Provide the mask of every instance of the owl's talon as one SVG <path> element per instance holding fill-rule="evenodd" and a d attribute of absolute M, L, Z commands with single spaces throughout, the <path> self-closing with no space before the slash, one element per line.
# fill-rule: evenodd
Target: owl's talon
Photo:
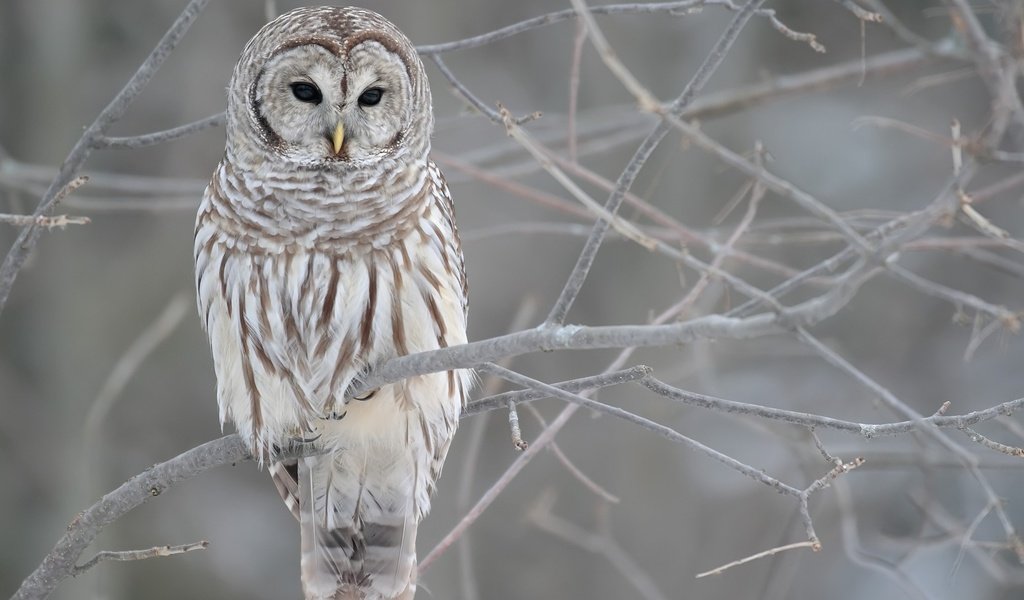
<path fill-rule="evenodd" d="M 304 445 L 311 444 L 315 442 L 320 438 L 322 434 L 316 434 L 318 435 L 309 438 L 305 437 L 291 437 L 289 440 L 289 448 L 295 448 L 300 447 Z"/>
<path fill-rule="evenodd" d="M 354 400 L 362 401 L 366 401 L 370 399 L 378 392 L 380 388 L 376 388 L 368 392 L 362 396 L 353 397 Z"/>

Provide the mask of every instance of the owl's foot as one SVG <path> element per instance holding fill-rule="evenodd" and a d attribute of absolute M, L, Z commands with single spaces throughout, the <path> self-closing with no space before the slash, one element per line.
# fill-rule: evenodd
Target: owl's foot
<path fill-rule="evenodd" d="M 297 454 L 301 455 L 306 448 L 319 440 L 321 433 L 314 436 L 291 436 L 284 445 L 280 446 L 276 444 L 272 446 L 272 451 L 275 456 L 279 456 L 283 454 L 293 455 Z"/>

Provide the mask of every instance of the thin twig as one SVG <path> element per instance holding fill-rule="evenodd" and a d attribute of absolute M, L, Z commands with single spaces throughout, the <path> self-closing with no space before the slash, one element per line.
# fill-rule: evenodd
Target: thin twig
<path fill-rule="evenodd" d="M 508 135 L 520 143 L 548 173 L 583 205 L 601 219 L 608 221 L 617 232 L 649 250 L 653 250 L 657 244 L 655 240 L 641 232 L 636 226 L 610 211 L 593 199 L 580 187 L 560 169 L 556 166 L 550 157 L 546 155 L 539 145 L 533 142 L 531 136 L 517 124 L 509 111 L 503 107 L 499 106 L 499 113 L 506 128 Z"/>
<path fill-rule="evenodd" d="M 867 10 L 857 4 L 852 0 L 834 0 L 863 22 L 882 22 L 882 17 L 879 13 L 870 11 Z"/>
<path fill-rule="evenodd" d="M 198 542 L 173 546 L 168 545 L 158 546 L 143 550 L 119 551 L 100 551 L 91 559 L 82 565 L 74 568 L 73 576 L 79 575 L 87 571 L 101 562 L 110 560 L 119 561 L 129 561 L 142 560 L 157 557 L 171 556 L 197 550 L 208 549 L 209 541 L 203 540 Z"/>
<path fill-rule="evenodd" d="M 564 519 L 553 514 L 551 510 L 554 498 L 549 494 L 538 499 L 528 516 L 531 522 L 542 530 L 584 550 L 600 555 L 628 581 L 633 585 L 642 598 L 649 600 L 667 600 L 651 578 L 607 532 L 600 534 L 589 532 Z"/>
<path fill-rule="evenodd" d="M 833 418 L 815 414 L 774 408 L 724 399 L 679 389 L 647 375 L 639 382 L 656 394 L 692 406 L 696 406 L 722 413 L 747 415 L 812 428 L 828 429 L 860 435 L 867 439 L 904 434 L 929 427 L 946 428 L 964 428 L 1011 413 L 1024 407 L 1024 398 L 1020 398 L 985 409 L 959 415 L 945 415 L 938 412 L 928 417 L 888 423 L 865 423 Z"/>
<path fill-rule="evenodd" d="M 507 400 L 508 415 L 508 419 L 511 437 L 514 448 L 519 451 L 523 451 L 530 445 L 523 439 L 519 423 L 519 417 L 515 402 Z"/>
<path fill-rule="evenodd" d="M 461 474 L 456 501 L 456 509 L 461 513 L 469 510 L 473 485 L 477 471 L 478 461 L 483 454 L 482 449 L 490 415 L 481 414 L 469 425 L 470 431 L 466 436 L 463 462 L 459 470 Z M 458 550 L 462 596 L 463 600 L 477 600 L 479 593 L 474 565 L 474 555 L 472 551 L 471 537 L 467 534 Z M 520 304 L 509 324 L 508 331 L 515 331 L 523 328 L 533 321 L 539 307 L 538 299 L 528 295 Z M 484 397 L 493 396 L 500 389 L 503 383 L 500 378 L 490 377 L 483 382 L 481 391 Z M 510 357 L 498 362 L 504 365 L 510 365 L 514 359 Z M 469 414 L 464 407 L 461 417 L 466 418 Z"/>
<path fill-rule="evenodd" d="M 651 368 L 643 365 L 639 365 L 630 368 L 554 384 L 553 386 L 571 393 L 576 393 L 618 385 L 638 380 L 651 373 Z M 549 397 L 546 393 L 533 390 L 524 390 L 504 393 L 469 402 L 467 406 L 462 413 L 463 418 L 504 407 L 509 402 L 519 403 L 530 402 Z"/>
<path fill-rule="evenodd" d="M 585 0 L 570 0 L 586 30 L 586 34 L 594 46 L 598 54 L 609 69 L 638 101 L 640 109 L 646 112 L 653 112 L 660 109 L 660 104 L 657 99 L 640 84 L 620 60 L 607 41 L 602 31 L 598 26 Z M 756 6 L 751 5 L 749 12 L 751 13 Z"/>
<path fill-rule="evenodd" d="M 158 347 L 177 329 L 192 305 L 192 298 L 183 292 L 174 296 L 154 319 L 136 337 L 114 364 L 95 397 L 89 405 L 82 426 L 82 442 L 79 467 L 80 481 L 78 486 L 84 498 L 93 498 L 98 490 L 93 488 L 101 478 L 97 476 L 96 466 L 105 462 L 101 459 L 99 442 L 103 439 L 101 432 L 103 424 L 123 391 L 141 366 Z"/>
<path fill-rule="evenodd" d="M 854 564 L 879 573 L 891 579 L 908 595 L 917 600 L 933 600 L 932 596 L 925 591 L 897 564 L 893 564 L 889 559 L 876 556 L 866 551 L 861 545 L 856 517 L 849 487 L 843 479 L 835 482 L 834 486 L 837 506 L 839 510 L 843 549 L 847 556 Z"/>
<path fill-rule="evenodd" d="M 571 461 L 561 448 L 557 442 L 552 441 L 549 445 L 551 452 L 573 477 L 602 500 L 611 504 L 618 504 L 620 501 L 619 497 L 611 493 L 597 483 L 591 478 L 585 474 L 581 468 Z M 538 409 L 531 404 L 524 404 L 525 407 L 544 428 L 548 427 L 548 422 L 543 417 Z"/>
<path fill-rule="evenodd" d="M 174 332 L 189 310 L 192 300 L 187 294 L 179 293 L 172 297 L 155 319 L 142 330 L 134 341 L 127 347 L 110 372 L 87 411 L 83 427 L 83 434 L 86 439 L 94 439 L 99 432 L 100 425 L 105 419 L 121 392 L 141 365 L 156 348 Z M 95 450 L 91 448 L 84 454 L 89 455 Z"/>
<path fill-rule="evenodd" d="M 929 280 L 916 274 L 911 271 L 893 263 L 888 263 L 887 268 L 888 272 L 927 295 L 942 299 L 961 307 L 968 307 L 992 317 L 1008 330 L 1014 333 L 1018 332 L 1021 327 L 1020 318 L 1018 314 L 1001 306 L 994 305 L 972 294 L 955 289 Z"/>
<path fill-rule="evenodd" d="M 218 466 L 242 461 L 249 458 L 248 446 L 238 435 L 230 435 L 198 446 L 168 461 L 156 465 L 110 492 L 89 508 L 78 514 L 67 527 L 66 532 L 38 567 L 23 582 L 11 600 L 41 600 L 47 598 L 62 581 L 74 574 L 78 558 L 103 529 L 134 508 L 153 499 L 175 484 Z"/>
<path fill-rule="evenodd" d="M 423 563 L 428 559 L 435 560 L 460 539 L 468 529 L 473 524 L 532 459 L 549 443 L 553 442 L 554 438 L 568 422 L 581 405 L 572 403 L 565 406 L 552 422 L 535 438 L 531 446 L 519 456 L 479 499 L 473 507 L 445 537 L 433 548 L 419 566 L 419 572 L 423 573 L 426 568 Z M 628 347 L 621 350 L 614 360 L 608 365 L 600 376 L 607 376 L 621 370 L 632 354 L 634 348 Z M 664 312 L 652 321 L 652 325 L 662 324 L 670 318 L 671 314 Z M 588 390 L 581 392 L 581 396 L 586 397 Z M 542 397 L 549 394 L 539 391 Z M 639 371 L 648 371 L 645 366 Z"/>
<path fill-rule="evenodd" d="M 193 122 L 162 131 L 142 135 L 126 137 L 110 137 L 101 135 L 96 138 L 94 144 L 99 148 L 134 149 L 142 148 L 160 144 L 187 136 L 191 134 L 211 128 L 223 126 L 226 121 L 226 114 L 222 112 Z"/>
<path fill-rule="evenodd" d="M 668 115 L 680 113 L 703 88 L 722 61 L 753 13 L 765 0 L 751 0 L 734 17 L 698 70 L 667 110 Z M 579 257 L 545 323 L 549 325 L 558 325 L 564 322 L 589 273 L 594 260 L 608 230 L 609 222 L 599 218 Z M 668 132 L 669 127 L 660 121 L 639 146 L 616 182 L 616 188 L 610 195 L 604 206 L 606 212 L 613 215 L 618 211 L 625 194 L 629 190 L 643 166 Z M 637 99 L 643 104 L 643 98 L 654 97 L 647 94 Z M 610 60 L 607 53 L 601 57 L 606 63 Z M 594 28 L 587 28 L 592 40 Z M 629 82 L 627 89 L 636 82 Z"/>
<path fill-rule="evenodd" d="M 56 177 L 50 184 L 33 213 L 34 218 L 44 216 L 59 200 L 59 194 L 74 180 L 85 161 L 96 147 L 96 140 L 103 135 L 108 127 L 122 116 L 127 108 L 149 82 L 155 73 L 178 44 L 209 0 L 191 0 L 159 42 L 121 91 L 115 96 L 86 130 L 65 159 Z M 41 229 L 33 223 L 23 229 L 0 266 L 0 312 L 2 312 L 18 274 L 38 240 Z"/>
<path fill-rule="evenodd" d="M 538 28 L 579 17 L 579 13 L 574 9 L 567 9 L 534 17 L 482 34 L 459 40 L 438 44 L 417 46 L 417 50 L 422 54 L 437 54 L 480 47 Z M 589 12 L 596 15 L 655 14 L 664 13 L 682 15 L 693 9 L 711 6 L 721 6 L 734 11 L 742 10 L 731 0 L 685 0 L 674 2 L 660 2 L 613 4 L 589 8 Z M 773 27 L 791 39 L 810 43 L 805 34 L 800 34 L 787 29 L 776 17 L 774 10 L 758 9 L 753 13 L 771 20 Z"/>
<path fill-rule="evenodd" d="M 974 11 L 966 0 L 944 0 L 955 18 L 954 24 L 965 39 L 970 50 L 970 56 L 977 66 L 977 70 L 988 89 L 992 106 L 993 124 L 984 142 L 984 146 L 993 149 L 997 148 L 1011 121 L 1015 122 L 1019 131 L 1024 125 L 1024 106 L 1016 88 L 1017 75 L 1013 69 L 1004 68 L 1004 53 L 999 44 L 989 37 Z"/>
<path fill-rule="evenodd" d="M 1005 533 L 1007 540 L 1014 548 L 1019 562 L 1024 563 L 1024 545 L 989 480 L 977 467 L 975 457 L 955 442 L 934 424 L 921 428 L 922 433 L 926 434 L 960 459 L 966 469 L 979 485 L 988 502 L 994 505 L 996 515 Z M 796 330 L 798 337 L 816 351 L 829 363 L 850 375 L 862 385 L 874 393 L 895 413 L 909 418 L 918 423 L 927 419 L 899 399 L 887 389 L 866 375 L 801 327 Z"/>
<path fill-rule="evenodd" d="M 88 224 L 92 221 L 87 217 L 63 215 L 41 216 L 6 214 L 0 213 L 0 223 L 11 224 L 17 226 L 26 226 L 31 224 L 48 230 L 56 228 L 63 229 L 70 225 L 79 225 Z"/>
<path fill-rule="evenodd" d="M 1024 449 L 1019 447 L 1011 446 L 994 441 L 979 433 L 968 426 L 963 426 L 959 428 L 973 441 L 985 447 L 995 451 L 1015 457 L 1020 458 L 1024 457 Z"/>
<path fill-rule="evenodd" d="M 578 97 L 580 78 L 580 71 L 584 46 L 586 39 L 586 25 L 578 21 L 573 43 L 569 82 L 569 104 L 567 114 L 567 141 L 568 157 L 570 161 L 577 162 L 578 158 L 577 147 L 576 115 L 578 106 Z"/>
<path fill-rule="evenodd" d="M 811 541 L 802 541 L 769 549 L 738 560 L 733 561 L 716 568 L 696 574 L 695 578 L 701 578 L 713 575 L 718 575 L 731 568 L 745 564 L 759 559 L 768 557 L 785 551 L 802 548 L 810 548 L 814 551 L 820 550 L 820 546 Z"/>
<path fill-rule="evenodd" d="M 780 492 L 799 497 L 802 491 L 718 451 L 711 448 L 668 427 L 625 410 L 555 388 L 555 387 L 490 363 L 479 365 L 478 370 L 499 376 L 511 382 L 544 392 L 556 398 L 625 420 L 705 455 L 747 476 Z"/>

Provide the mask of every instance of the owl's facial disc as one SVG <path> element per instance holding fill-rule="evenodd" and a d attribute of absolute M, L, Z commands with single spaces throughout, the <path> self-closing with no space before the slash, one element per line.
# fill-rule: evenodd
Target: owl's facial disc
<path fill-rule="evenodd" d="M 283 156 L 305 164 L 344 163 L 363 163 L 388 156 L 394 152 L 410 124 L 412 91 L 408 69 L 400 56 L 389 49 L 387 43 L 370 38 L 356 44 L 341 56 L 337 46 L 311 43 L 286 47 L 272 55 L 254 81 L 250 90 L 250 107 L 262 140 Z"/>

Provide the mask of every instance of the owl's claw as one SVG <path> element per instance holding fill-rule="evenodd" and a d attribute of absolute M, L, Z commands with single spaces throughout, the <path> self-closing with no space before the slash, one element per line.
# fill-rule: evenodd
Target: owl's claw
<path fill-rule="evenodd" d="M 371 390 L 362 396 L 353 397 L 354 400 L 362 401 L 366 401 L 370 399 L 378 392 L 380 388 L 375 389 Z"/>
<path fill-rule="evenodd" d="M 301 448 L 301 446 L 314 443 L 321 437 L 321 434 L 317 434 L 316 436 L 310 437 L 306 437 L 298 436 L 289 438 L 289 442 L 288 449 L 292 449 Z"/>

